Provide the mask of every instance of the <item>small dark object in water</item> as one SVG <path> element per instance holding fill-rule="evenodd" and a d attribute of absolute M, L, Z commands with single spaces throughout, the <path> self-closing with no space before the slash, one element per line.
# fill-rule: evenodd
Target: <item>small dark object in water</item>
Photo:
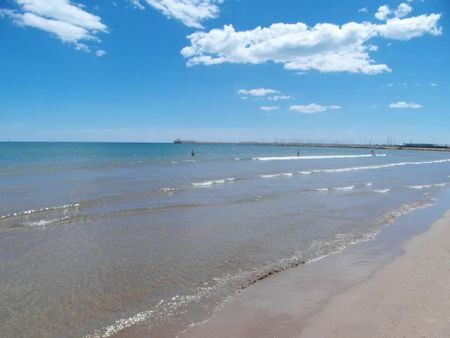
<path fill-rule="evenodd" d="M 194 157 L 195 156 L 195 152 L 193 149 L 191 152 L 191 156 Z"/>

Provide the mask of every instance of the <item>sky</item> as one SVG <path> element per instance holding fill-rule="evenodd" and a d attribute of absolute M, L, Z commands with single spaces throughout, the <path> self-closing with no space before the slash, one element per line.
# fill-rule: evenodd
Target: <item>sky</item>
<path fill-rule="evenodd" d="M 449 21 L 450 1 L 444 0 L 189 0 L 0 0 L 0 140 L 27 141 L 95 141 L 150 142 L 171 141 L 177 138 L 201 141 L 292 141 L 380 143 L 420 142 L 450 144 L 450 56 Z"/>

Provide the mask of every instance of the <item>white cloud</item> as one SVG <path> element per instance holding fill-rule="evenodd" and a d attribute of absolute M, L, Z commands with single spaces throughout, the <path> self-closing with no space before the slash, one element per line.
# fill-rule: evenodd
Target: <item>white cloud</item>
<path fill-rule="evenodd" d="M 411 13 L 413 9 L 409 4 L 405 3 L 401 3 L 397 8 L 393 10 L 387 5 L 383 5 L 379 7 L 377 11 L 374 15 L 378 20 L 384 21 L 392 17 L 399 18 L 405 17 Z"/>
<path fill-rule="evenodd" d="M 358 8 L 358 12 L 363 13 L 368 13 L 368 11 L 367 7 L 364 7 L 359 9 Z"/>
<path fill-rule="evenodd" d="M 288 95 L 276 95 L 268 97 L 268 100 L 272 101 L 287 100 L 293 99 L 293 97 Z"/>
<path fill-rule="evenodd" d="M 404 17 L 408 15 L 412 12 L 413 9 L 412 8 L 409 4 L 405 3 L 401 3 L 397 8 L 394 13 L 395 17 L 400 18 Z"/>
<path fill-rule="evenodd" d="M 291 105 L 289 108 L 290 111 L 308 114 L 312 114 L 326 111 L 330 109 L 335 110 L 341 109 L 341 106 L 336 105 L 324 106 L 319 104 L 313 103 L 306 105 Z"/>
<path fill-rule="evenodd" d="M 433 87 L 437 87 L 439 85 L 436 83 L 430 83 L 429 85 Z"/>
<path fill-rule="evenodd" d="M 107 52 L 103 50 L 97 50 L 95 54 L 97 55 L 95 56 L 101 57 L 107 54 Z"/>
<path fill-rule="evenodd" d="M 97 32 L 108 32 L 108 27 L 102 23 L 101 18 L 84 10 L 80 4 L 73 3 L 68 0 L 13 0 L 18 4 L 18 9 L 14 10 L 8 9 L 0 9 L 0 16 L 5 16 L 11 18 L 16 25 L 31 27 L 43 30 L 54 35 L 62 41 L 67 43 L 71 43 L 75 45 L 77 49 L 90 50 L 84 42 L 91 41 L 98 41 Z"/>
<path fill-rule="evenodd" d="M 260 110 L 268 112 L 273 111 L 279 109 L 279 107 L 277 106 L 262 106 L 261 105 Z"/>
<path fill-rule="evenodd" d="M 374 16 L 379 20 L 383 21 L 388 19 L 387 18 L 391 15 L 392 12 L 388 5 L 384 5 L 380 6 Z"/>
<path fill-rule="evenodd" d="M 166 17 L 176 19 L 180 21 L 185 25 L 189 27 L 201 29 L 203 26 L 201 22 L 208 19 L 212 19 L 217 17 L 220 11 L 219 6 L 224 0 L 142 0 L 154 8 L 163 13 Z M 141 0 L 130 0 L 136 7 L 142 9 L 143 7 Z"/>
<path fill-rule="evenodd" d="M 398 40 L 408 40 L 426 34 L 437 35 L 441 34 L 441 29 L 438 25 L 441 14 L 430 14 L 403 19 L 397 18 L 391 19 L 382 24 L 375 24 L 367 22 L 359 23 L 352 22 L 339 26 L 334 24 L 320 23 L 312 27 L 300 22 L 293 24 L 277 23 L 267 27 L 258 27 L 252 30 L 242 31 L 236 31 L 232 25 L 226 25 L 222 28 L 214 29 L 208 32 L 196 32 L 188 36 L 190 45 L 181 50 L 181 54 L 188 59 L 187 66 L 201 65 L 209 65 L 225 63 L 258 64 L 269 62 L 282 64 L 285 69 L 301 71 L 317 70 L 321 72 L 346 72 L 372 74 L 391 71 L 387 64 L 377 64 L 369 55 L 374 49 L 369 41 L 374 38 L 380 38 Z"/>
<path fill-rule="evenodd" d="M 412 103 L 408 103 L 404 101 L 397 101 L 399 102 L 394 102 L 389 104 L 389 108 L 394 109 L 418 109 L 422 108 L 422 105 L 416 103 L 410 102 Z"/>
<path fill-rule="evenodd" d="M 252 89 L 248 90 L 242 89 L 238 90 L 238 94 L 241 95 L 248 95 L 256 97 L 262 97 L 271 94 L 276 94 L 280 92 L 278 90 L 263 88 L 258 88 L 256 89 Z"/>

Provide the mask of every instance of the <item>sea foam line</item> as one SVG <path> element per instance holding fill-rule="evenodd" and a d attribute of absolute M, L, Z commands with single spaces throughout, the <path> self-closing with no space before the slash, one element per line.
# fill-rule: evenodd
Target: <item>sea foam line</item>
<path fill-rule="evenodd" d="M 395 167 L 400 166 L 415 165 L 432 164 L 445 163 L 450 162 L 450 159 L 445 159 L 441 160 L 430 161 L 414 162 L 404 162 L 392 163 L 376 165 L 364 166 L 352 167 L 332 169 L 315 169 L 311 172 L 318 173 L 334 173 L 354 171 L 363 170 L 369 170 L 387 168 Z"/>
<path fill-rule="evenodd" d="M 374 192 L 383 194 L 387 193 L 391 191 L 392 190 L 387 188 L 385 189 L 375 189 L 373 190 Z"/>
<path fill-rule="evenodd" d="M 385 154 L 378 154 L 374 155 L 370 154 L 362 154 L 360 155 L 324 155 L 302 156 L 298 156 L 264 157 L 254 157 L 253 160 L 265 161 L 284 160 L 304 160 L 325 159 L 334 159 L 351 158 L 355 158 L 378 157 L 384 157 L 387 155 Z"/>
<path fill-rule="evenodd" d="M 259 177 L 264 178 L 271 178 L 284 176 L 289 177 L 293 176 L 293 173 L 286 172 L 286 173 L 269 174 L 263 174 L 259 175 Z"/>
<path fill-rule="evenodd" d="M 0 220 L 3 220 L 9 218 L 16 217 L 25 216 L 48 211 L 52 211 L 64 209 L 76 208 L 80 207 L 80 203 L 77 203 L 73 204 L 66 204 L 61 206 L 45 207 L 37 209 L 32 209 L 24 211 L 16 212 L 0 216 Z"/>
<path fill-rule="evenodd" d="M 211 186 L 217 184 L 222 184 L 231 182 L 235 181 L 235 178 L 231 177 L 232 178 L 227 178 L 223 179 L 213 180 L 200 182 L 196 182 L 192 183 L 193 186 L 200 187 L 206 187 Z"/>
<path fill-rule="evenodd" d="M 351 186 L 336 187 L 332 187 L 320 188 L 310 189 L 309 191 L 323 192 L 332 191 L 349 191 L 354 189 L 356 187 L 353 185 L 349 185 Z"/>

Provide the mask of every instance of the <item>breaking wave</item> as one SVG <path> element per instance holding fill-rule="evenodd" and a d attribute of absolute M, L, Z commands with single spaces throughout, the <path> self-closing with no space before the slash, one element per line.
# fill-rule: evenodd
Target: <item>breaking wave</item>
<path fill-rule="evenodd" d="M 387 155 L 385 154 L 378 154 L 374 155 L 370 154 L 362 154 L 358 155 L 325 155 L 303 156 L 289 156 L 267 157 L 254 157 L 253 160 L 265 161 L 288 160 L 305 160 L 326 159 L 332 159 L 355 158 L 378 157 L 384 157 Z"/>
<path fill-rule="evenodd" d="M 293 173 L 291 173 L 287 172 L 287 173 L 268 174 L 262 174 L 258 176 L 261 178 L 271 178 L 284 176 L 289 177 L 293 176 Z"/>
<path fill-rule="evenodd" d="M 406 162 L 392 163 L 376 165 L 364 166 L 352 167 L 332 169 L 315 169 L 311 172 L 318 173 L 334 173 L 354 171 L 363 170 L 371 170 L 378 169 L 395 167 L 400 166 L 414 165 L 433 164 L 450 162 L 450 159 L 445 159 L 441 160 L 430 161 L 412 162 Z"/>
<path fill-rule="evenodd" d="M 232 182 L 236 180 L 235 178 L 231 177 L 232 178 L 228 178 L 222 179 L 214 180 L 199 182 L 192 183 L 193 186 L 198 187 L 207 187 L 218 184 L 223 184 L 228 182 L 228 183 Z"/>
<path fill-rule="evenodd" d="M 356 187 L 353 185 L 349 185 L 351 186 L 333 187 L 319 188 L 311 189 L 306 190 L 308 191 L 324 192 L 333 191 L 349 191 L 354 189 Z"/>

